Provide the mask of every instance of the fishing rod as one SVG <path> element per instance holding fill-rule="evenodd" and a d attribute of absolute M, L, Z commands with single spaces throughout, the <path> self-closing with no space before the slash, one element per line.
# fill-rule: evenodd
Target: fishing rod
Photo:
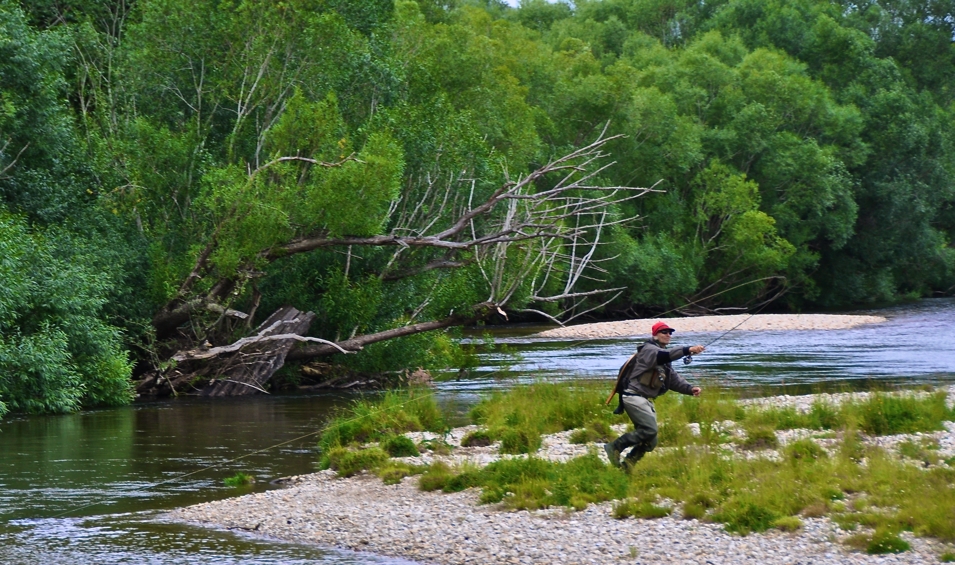
<path fill-rule="evenodd" d="M 762 311 L 767 306 L 782 294 L 777 294 L 777 295 L 763 303 L 759 308 L 743 320 L 728 330 L 706 344 L 702 347 L 706 348 L 718 341 L 747 322 L 753 317 Z M 692 354 L 688 354 L 683 359 L 683 363 L 688 366 L 693 360 Z M 778 278 L 776 277 L 768 277 L 771 278 Z"/>

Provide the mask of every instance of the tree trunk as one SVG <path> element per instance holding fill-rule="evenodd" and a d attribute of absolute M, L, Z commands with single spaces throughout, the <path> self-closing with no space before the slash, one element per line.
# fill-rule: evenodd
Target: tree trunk
<path fill-rule="evenodd" d="M 265 392 L 265 386 L 274 373 L 284 365 L 288 353 L 300 340 L 314 338 L 303 338 L 315 317 L 313 312 L 302 312 L 293 307 L 287 306 L 276 311 L 258 327 L 254 336 L 240 340 L 231 345 L 204 350 L 181 351 L 172 357 L 179 363 L 176 367 L 164 373 L 148 375 L 136 385 L 137 392 L 145 396 L 161 396 L 186 392 L 206 396 L 236 396 Z"/>
<path fill-rule="evenodd" d="M 214 379 L 202 391 L 202 396 L 235 396 L 264 392 L 264 386 L 274 373 L 284 365 L 286 356 L 290 349 L 298 343 L 295 339 L 280 339 L 253 343 L 229 355 L 221 355 L 215 359 L 222 365 L 214 372 Z M 287 305 L 273 313 L 258 329 L 257 334 L 261 337 L 284 334 L 305 335 L 316 315 L 311 312 L 304 313 Z"/>

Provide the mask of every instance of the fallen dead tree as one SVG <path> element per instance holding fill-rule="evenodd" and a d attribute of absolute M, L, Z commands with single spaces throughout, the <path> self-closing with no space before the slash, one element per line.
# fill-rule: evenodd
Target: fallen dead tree
<path fill-rule="evenodd" d="M 617 205 L 647 193 L 650 189 L 601 185 L 594 180 L 608 165 L 603 146 L 615 138 L 600 136 L 593 143 L 560 157 L 515 180 L 508 180 L 477 202 L 474 181 L 462 173 L 442 185 L 429 185 L 423 194 L 404 194 L 392 204 L 388 233 L 363 237 L 334 236 L 324 232 L 304 233 L 264 249 L 226 273 L 212 261 L 221 245 L 218 234 L 233 229 L 231 217 L 250 213 L 235 206 L 222 217 L 175 297 L 153 317 L 153 325 L 162 360 L 137 383 L 140 395 L 193 394 L 219 396 L 264 393 L 273 374 L 288 361 L 300 363 L 333 354 L 357 353 L 370 344 L 424 332 L 472 324 L 510 310 L 540 314 L 560 323 L 589 312 L 580 308 L 586 299 L 605 293 L 610 301 L 622 289 L 592 288 L 602 272 L 595 254 L 604 232 L 611 226 L 633 219 L 616 214 Z M 251 324 L 262 297 L 255 283 L 262 266 L 293 255 L 337 248 L 347 253 L 346 277 L 354 248 L 395 249 L 377 276 L 381 281 L 400 280 L 437 270 L 476 267 L 488 299 L 435 319 L 418 319 L 432 298 L 433 288 L 422 296 L 421 304 L 391 328 L 329 341 L 308 336 L 315 314 L 286 306 L 276 311 L 246 337 L 230 338 Z M 250 312 L 236 310 L 235 298 L 251 289 Z M 262 180 L 275 161 L 249 173 L 251 186 Z M 576 290 L 580 280 L 590 280 L 590 290 Z M 318 166 L 306 160 L 288 159 L 305 167 Z M 547 313 L 534 304 L 559 305 Z"/>

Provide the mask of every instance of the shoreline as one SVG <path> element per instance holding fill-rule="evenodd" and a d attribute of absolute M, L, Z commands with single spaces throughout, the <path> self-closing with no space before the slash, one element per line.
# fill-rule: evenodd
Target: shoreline
<path fill-rule="evenodd" d="M 651 326 L 657 321 L 663 321 L 674 328 L 677 334 L 736 330 L 741 331 L 773 331 L 850 329 L 863 325 L 884 323 L 888 319 L 882 316 L 861 315 L 811 314 L 740 314 L 678 318 L 646 318 L 622 321 L 590 323 L 556 328 L 537 333 L 533 337 L 563 339 L 600 339 L 649 335 Z"/>
<path fill-rule="evenodd" d="M 473 488 L 458 493 L 424 492 L 417 489 L 417 477 L 409 476 L 396 485 L 385 485 L 376 475 L 365 472 L 350 478 L 337 478 L 332 470 L 290 478 L 285 488 L 181 508 L 166 515 L 168 519 L 207 527 L 224 528 L 287 541 L 446 565 L 473 563 L 514 564 L 603 564 L 613 562 L 643 563 L 782 564 L 798 563 L 909 564 L 937 562 L 940 554 L 952 550 L 952 545 L 904 532 L 901 537 L 911 544 L 911 550 L 899 554 L 870 555 L 849 550 L 839 542 L 851 534 L 826 517 L 804 519 L 802 528 L 790 534 L 776 530 L 742 536 L 726 532 L 721 524 L 681 519 L 678 508 L 671 516 L 653 520 L 631 518 L 620 520 L 613 517 L 614 502 L 595 503 L 578 512 L 561 507 L 535 511 L 511 511 L 478 502 L 480 490 Z M 569 444 L 570 431 L 547 435 L 537 456 L 560 461 L 579 456 L 600 445 Z M 502 456 L 492 447 L 456 448 L 451 456 L 428 455 L 404 460 L 422 464 L 440 460 L 481 466 Z M 871 443 L 889 448 L 911 437 L 935 437 L 945 454 L 955 454 L 955 422 L 947 422 L 943 432 L 870 437 Z M 791 405 L 801 411 L 820 395 L 769 397 L 751 401 L 773 406 Z M 805 436 L 800 430 L 777 431 L 782 445 Z M 471 426 L 453 430 L 447 440 L 458 445 Z M 859 398 L 868 392 L 828 396 L 830 402 Z M 407 434 L 416 441 L 439 435 L 424 433 Z M 947 387 L 948 403 L 955 401 L 955 387 Z"/>

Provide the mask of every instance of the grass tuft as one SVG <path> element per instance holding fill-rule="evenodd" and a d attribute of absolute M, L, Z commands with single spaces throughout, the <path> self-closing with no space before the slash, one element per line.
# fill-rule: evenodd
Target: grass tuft
<path fill-rule="evenodd" d="M 787 532 L 792 532 L 797 531 L 802 528 L 803 524 L 802 520 L 795 516 L 785 516 L 775 520 L 772 525 L 776 529 Z"/>
<path fill-rule="evenodd" d="M 486 430 L 477 430 L 468 433 L 461 439 L 461 447 L 484 447 L 489 446 L 494 442 Z"/>
<path fill-rule="evenodd" d="M 584 444 L 596 442 L 605 443 L 613 440 L 614 432 L 606 422 L 600 420 L 596 420 L 589 423 L 586 427 L 574 430 L 568 441 L 573 444 Z"/>
<path fill-rule="evenodd" d="M 329 466 L 328 454 L 333 448 L 367 443 L 413 431 L 427 431 L 442 432 L 446 429 L 445 420 L 432 394 L 418 389 L 404 389 L 386 393 L 376 400 L 361 399 L 354 402 L 349 409 L 332 420 L 326 427 L 319 441 L 319 447 L 324 456 L 319 466 L 325 468 Z"/>
<path fill-rule="evenodd" d="M 350 477 L 364 470 L 376 470 L 389 460 L 389 454 L 378 447 L 356 450 L 343 447 L 334 447 L 327 454 L 330 469 L 335 470 L 339 477 Z"/>
<path fill-rule="evenodd" d="M 402 435 L 385 437 L 380 443 L 380 448 L 393 457 L 416 457 L 420 455 L 419 451 L 412 440 L 406 436 Z"/>
<path fill-rule="evenodd" d="M 630 517 L 645 519 L 656 519 L 668 516 L 672 513 L 673 508 L 669 506 L 663 506 L 654 504 L 650 502 L 632 499 L 626 499 L 615 504 L 613 508 L 613 516 L 618 519 L 624 519 Z"/>
<path fill-rule="evenodd" d="M 226 478 L 223 481 L 226 486 L 235 487 L 247 486 L 255 483 L 255 480 L 253 476 L 242 472 L 238 472 L 234 475 Z"/>
<path fill-rule="evenodd" d="M 749 450 L 755 450 L 776 449 L 779 445 L 777 437 L 773 428 L 764 426 L 754 426 L 746 430 L 746 439 L 741 444 L 741 448 Z"/>

